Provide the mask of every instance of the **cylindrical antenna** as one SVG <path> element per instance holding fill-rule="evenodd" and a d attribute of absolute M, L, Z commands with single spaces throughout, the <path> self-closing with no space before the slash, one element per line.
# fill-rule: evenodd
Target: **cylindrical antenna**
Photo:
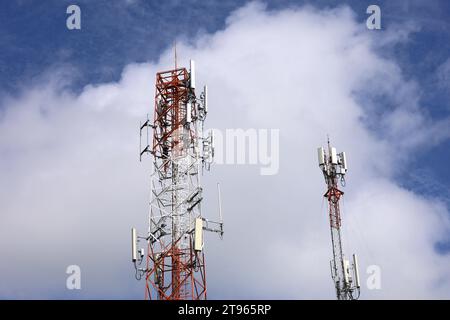
<path fill-rule="evenodd" d="M 215 162 L 214 161 L 215 153 L 215 142 L 214 131 L 212 131 L 212 141 L 211 145 L 212 143 L 211 150 L 211 163 Z"/>
<path fill-rule="evenodd" d="M 176 40 L 174 40 L 174 54 L 175 70 L 177 70 L 177 51 L 176 44 Z"/>
<path fill-rule="evenodd" d="M 191 89 L 195 89 L 195 62 L 194 60 L 190 60 L 190 87 Z"/>
<path fill-rule="evenodd" d="M 147 142 L 147 147 L 149 144 L 149 128 L 148 130 L 149 126 L 149 116 L 147 112 L 147 126 L 146 130 L 147 138 L 146 136 Z"/>
<path fill-rule="evenodd" d="M 334 268 L 333 267 L 331 259 L 329 262 L 330 266 L 330 271 L 332 279 L 334 280 L 335 278 Z"/>
<path fill-rule="evenodd" d="M 207 85 L 205 85 L 204 88 L 204 109 L 205 115 L 208 111 L 208 107 L 207 92 Z"/>
<path fill-rule="evenodd" d="M 139 144 L 139 161 L 143 160 L 142 159 L 142 153 L 141 155 L 142 149 L 142 141 L 141 143 L 142 137 L 142 123 L 140 120 L 140 136 L 139 141 L 140 139 Z"/>
<path fill-rule="evenodd" d="M 218 199 L 219 215 L 219 219 L 220 223 L 223 223 L 222 210 L 221 192 L 220 188 L 220 184 L 218 183 L 217 182 Z"/>
<path fill-rule="evenodd" d="M 137 259 L 137 242 L 136 229 L 134 228 L 131 229 L 132 241 L 132 260 L 134 263 Z"/>
<path fill-rule="evenodd" d="M 360 288 L 360 285 L 359 270 L 357 256 L 356 254 L 353 254 L 353 263 L 355 279 L 355 283 L 357 288 Z"/>
<path fill-rule="evenodd" d="M 214 130 L 212 129 L 211 128 L 209 132 L 210 134 L 210 161 L 213 162 L 214 158 L 215 142 Z"/>

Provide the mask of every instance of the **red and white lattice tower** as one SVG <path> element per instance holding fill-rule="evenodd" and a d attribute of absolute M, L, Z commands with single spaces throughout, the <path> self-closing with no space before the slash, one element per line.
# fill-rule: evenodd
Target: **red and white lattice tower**
<path fill-rule="evenodd" d="M 344 186 L 345 181 L 344 178 L 347 171 L 347 164 L 345 152 L 337 153 L 335 148 L 331 146 L 328 139 L 328 152 L 322 147 L 318 148 L 318 157 L 319 165 L 324 175 L 325 181 L 327 185 L 327 191 L 324 196 L 328 199 L 329 221 L 330 225 L 333 255 L 333 259 L 330 261 L 331 273 L 336 290 L 336 295 L 339 300 L 351 300 L 358 299 L 360 294 L 360 283 L 359 278 L 357 257 L 353 253 L 353 262 L 351 263 L 344 257 L 341 235 L 341 225 L 342 221 L 340 211 L 340 200 L 344 193 L 338 187 L 338 179 Z"/>
<path fill-rule="evenodd" d="M 206 269 L 203 247 L 203 231 L 211 231 L 223 236 L 223 224 L 219 207 L 219 222 L 214 222 L 203 217 L 201 209 L 203 191 L 200 177 L 204 169 L 209 170 L 214 155 L 213 136 L 211 130 L 207 136 L 203 136 L 203 125 L 208 111 L 207 90 L 206 85 L 198 98 L 196 92 L 194 61 L 191 60 L 189 72 L 185 67 L 156 73 L 155 95 L 153 124 L 148 119 L 141 127 L 141 137 L 143 130 L 151 128 L 153 132 L 152 143 L 147 145 L 141 152 L 141 156 L 146 153 L 150 153 L 153 160 L 153 171 L 151 177 L 151 189 L 148 234 L 144 237 L 138 237 L 134 228 L 132 230 L 132 258 L 135 265 L 137 279 L 145 278 L 146 283 L 145 298 L 165 300 L 198 300 L 207 298 Z M 137 250 L 137 242 L 143 240 L 147 241 L 147 254 L 145 259 L 144 249 Z M 139 267 L 145 261 L 145 268 Z"/>

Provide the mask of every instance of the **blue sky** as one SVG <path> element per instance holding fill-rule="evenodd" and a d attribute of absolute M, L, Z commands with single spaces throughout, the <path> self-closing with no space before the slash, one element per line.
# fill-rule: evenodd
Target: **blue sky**
<path fill-rule="evenodd" d="M 246 1 L 141 1 L 41 1 L 22 0 L 5 2 L 0 13 L 0 39 L 3 47 L 0 53 L 0 90 L 12 95 L 28 83 L 32 83 L 45 71 L 62 65 L 74 67 L 70 81 L 72 90 L 79 91 L 84 85 L 118 80 L 124 66 L 130 63 L 156 60 L 162 51 L 173 44 L 174 39 L 185 40 L 202 33 L 212 33 L 223 28 L 227 17 L 232 11 L 243 5 Z M 450 3 L 446 1 L 382 1 L 377 3 L 382 7 L 382 28 L 406 22 L 418 29 L 407 43 L 396 46 L 394 51 L 384 53 L 393 56 L 401 66 L 405 76 L 420 82 L 423 102 L 430 117 L 438 119 L 450 114 L 448 86 L 436 85 L 436 71 L 448 58 L 450 50 Z M 450 170 L 446 164 L 450 156 L 450 143 L 448 140 L 432 152 L 419 153 L 411 168 L 424 170 L 438 183 L 449 189 Z M 320 8 L 333 7 L 337 5 L 348 4 L 363 22 L 368 17 L 364 10 L 374 1 L 266 1 L 270 10 L 311 3 Z M 66 17 L 65 9 L 72 3 L 78 4 L 82 11 L 82 31 L 70 31 L 65 27 Z M 417 187 L 406 173 L 399 178 L 410 188 Z"/>
<path fill-rule="evenodd" d="M 13 97 L 20 98 L 29 88 L 39 84 L 59 70 L 66 72 L 64 90 L 75 95 L 85 91 L 86 87 L 119 81 L 127 64 L 148 63 L 159 66 L 162 54 L 172 47 L 175 40 L 186 48 L 204 35 L 220 35 L 227 27 L 226 19 L 236 10 L 244 6 L 247 1 L 206 1 L 178 0 L 167 1 L 121 0 L 75 1 L 49 0 L 43 1 L 18 0 L 3 2 L 0 14 L 0 121 L 6 105 Z M 392 60 L 399 66 L 404 80 L 415 84 L 420 112 L 430 125 L 450 117 L 450 2 L 446 1 L 298 1 L 278 0 L 265 2 L 268 12 L 276 12 L 309 4 L 319 9 L 327 9 L 345 5 L 351 8 L 357 22 L 364 24 L 367 17 L 366 9 L 369 4 L 378 4 L 381 8 L 383 30 L 371 31 L 384 40 L 388 30 L 394 31 L 409 30 L 407 40 L 390 45 L 377 47 L 377 56 Z M 423 144 L 405 159 L 405 165 L 397 167 L 394 177 L 396 183 L 419 196 L 443 201 L 450 210 L 450 138 L 429 145 Z M 376 103 L 376 112 L 371 111 L 363 120 L 374 136 L 394 140 L 404 136 L 391 135 L 380 125 L 382 117 L 401 103 L 384 91 L 379 95 L 369 96 L 370 87 L 365 89 L 360 103 Z M 66 27 L 66 7 L 72 3 L 81 7 L 81 30 L 70 31 Z M 442 254 L 448 254 L 450 250 L 450 236 L 435 243 L 435 250 Z M 77 292 L 68 294 L 60 289 L 49 289 L 47 295 L 52 298 L 65 297 L 79 297 Z M 139 298 L 142 291 L 137 292 L 132 278 L 127 284 L 128 297 Z M 121 272 L 132 274 L 131 267 L 127 261 L 120 265 Z M 248 125 L 231 117 L 229 122 L 233 124 Z M 89 292 L 87 297 L 99 297 L 99 293 L 95 290 Z M 135 201 L 145 207 L 145 199 L 136 197 Z M 117 289 L 111 297 L 122 297 Z M 248 171 L 239 171 L 243 176 L 249 175 Z M 271 178 L 272 185 L 279 183 Z M 223 297 L 232 296 L 228 291 Z M 293 29 L 292 39 L 297 35 Z M 264 186 L 267 181 L 258 182 Z"/>

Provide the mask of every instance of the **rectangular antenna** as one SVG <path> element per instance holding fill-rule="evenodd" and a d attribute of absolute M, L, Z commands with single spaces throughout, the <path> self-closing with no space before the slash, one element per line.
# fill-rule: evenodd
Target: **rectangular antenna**
<path fill-rule="evenodd" d="M 203 222 L 202 218 L 196 218 L 195 221 L 195 229 L 194 246 L 194 250 L 197 251 L 202 251 L 203 243 Z"/>
<path fill-rule="evenodd" d="M 342 165 L 345 170 L 346 172 L 347 170 L 347 165 L 346 156 L 345 152 L 342 152 L 341 155 Z"/>
<path fill-rule="evenodd" d="M 332 147 L 330 148 L 331 162 L 331 163 L 335 165 L 337 164 L 337 153 L 336 148 Z"/>
<path fill-rule="evenodd" d="M 324 147 L 323 149 L 323 147 L 319 147 L 318 150 L 318 158 L 319 166 L 324 165 L 325 161 Z"/>
<path fill-rule="evenodd" d="M 192 106 L 191 102 L 187 102 L 186 107 L 186 123 L 190 123 L 192 120 L 192 116 L 191 112 Z"/>
<path fill-rule="evenodd" d="M 344 272 L 344 281 L 347 286 L 349 283 L 349 261 L 346 259 L 345 258 L 343 262 Z"/>

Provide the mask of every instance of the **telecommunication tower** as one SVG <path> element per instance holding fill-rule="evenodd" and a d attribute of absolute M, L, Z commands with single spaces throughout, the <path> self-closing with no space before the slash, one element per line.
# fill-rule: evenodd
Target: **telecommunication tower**
<path fill-rule="evenodd" d="M 357 257 L 354 253 L 352 263 L 344 257 L 341 235 L 341 218 L 339 202 L 344 193 L 338 187 L 338 179 L 344 187 L 345 183 L 345 175 L 347 171 L 347 162 L 345 152 L 337 153 L 336 148 L 332 147 L 328 138 L 328 152 L 322 147 L 318 147 L 318 156 L 319 166 L 323 173 L 327 187 L 327 191 L 324 196 L 328 201 L 329 218 L 333 253 L 333 258 L 330 262 L 331 275 L 335 285 L 337 298 L 339 300 L 355 300 L 359 298 L 360 294 L 360 283 Z"/>
<path fill-rule="evenodd" d="M 151 154 L 153 161 L 153 171 L 151 175 L 151 183 L 148 233 L 145 237 L 139 237 L 132 227 L 132 261 L 135 267 L 137 279 L 146 278 L 145 299 L 174 300 L 198 300 L 207 298 L 203 231 L 211 231 L 223 236 L 223 225 L 220 202 L 220 188 L 217 184 L 219 196 L 219 221 L 211 221 L 203 217 L 201 207 L 203 192 L 200 178 L 204 170 L 209 170 L 214 156 L 214 138 L 212 130 L 205 137 L 203 131 L 204 123 L 208 110 L 207 88 L 205 85 L 199 97 L 196 96 L 195 64 L 191 59 L 189 72 L 186 68 L 178 68 L 175 61 L 175 69 L 156 73 L 156 83 L 153 124 L 148 119 L 140 126 L 140 136 L 147 129 L 147 145 L 141 149 L 140 158 L 147 153 Z M 151 146 L 148 141 L 148 131 L 150 127 L 154 131 Z M 146 259 L 144 249 L 137 247 L 140 241 L 146 242 L 147 250 Z M 145 259 L 146 267 L 139 267 Z"/>

